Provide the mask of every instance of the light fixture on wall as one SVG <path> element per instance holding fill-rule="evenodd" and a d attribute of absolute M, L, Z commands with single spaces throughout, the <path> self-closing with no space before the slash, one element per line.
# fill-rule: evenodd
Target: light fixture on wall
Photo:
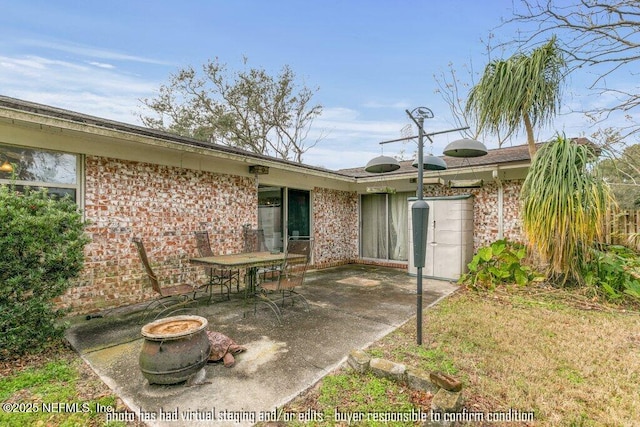
<path fill-rule="evenodd" d="M 14 169 L 11 163 L 10 164 L 8 160 L 5 160 L 0 167 L 0 172 L 10 173 L 14 171 Z"/>
<path fill-rule="evenodd" d="M 367 193 L 376 194 L 396 194 L 396 189 L 392 187 L 384 186 L 374 186 L 372 187 L 367 187 L 366 190 Z"/>
<path fill-rule="evenodd" d="M 268 166 L 258 165 L 250 165 L 249 168 L 249 173 L 254 174 L 261 175 L 265 175 L 269 174 L 269 168 Z"/>

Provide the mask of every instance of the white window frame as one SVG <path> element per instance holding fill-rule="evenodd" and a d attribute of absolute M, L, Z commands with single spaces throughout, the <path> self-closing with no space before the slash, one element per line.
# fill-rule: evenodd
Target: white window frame
<path fill-rule="evenodd" d="M 3 147 L 32 150 L 53 153 L 59 153 L 76 156 L 76 179 L 74 184 L 56 183 L 41 181 L 34 181 L 5 178 L 0 177 L 0 184 L 27 186 L 34 188 L 53 188 L 70 189 L 75 190 L 75 202 L 80 209 L 84 209 L 84 156 L 80 154 L 57 150 L 44 149 L 39 147 L 22 146 L 0 143 L 0 154 L 2 151 Z"/>

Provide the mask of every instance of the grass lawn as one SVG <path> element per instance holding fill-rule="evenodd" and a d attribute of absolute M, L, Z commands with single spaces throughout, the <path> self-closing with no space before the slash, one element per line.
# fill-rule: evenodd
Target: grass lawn
<path fill-rule="evenodd" d="M 33 426 L 67 426 L 71 427 L 82 426 L 107 426 L 107 412 L 122 412 L 127 409 L 117 397 L 72 350 L 60 344 L 34 355 L 29 355 L 13 361 L 0 361 L 0 401 L 2 405 L 0 412 L 0 426 L 14 427 Z M 109 422 L 108 425 L 114 427 L 139 424 L 133 423 Z"/>
<path fill-rule="evenodd" d="M 411 321 L 367 349 L 369 354 L 429 371 L 444 371 L 463 381 L 464 410 L 483 413 L 514 410 L 535 412 L 535 426 L 633 426 L 640 420 L 640 311 L 599 304 L 574 292 L 547 288 L 502 288 L 489 294 L 462 290 L 424 313 L 423 346 L 415 345 L 415 322 Z M 98 404 L 120 412 L 126 408 L 73 352 L 61 346 L 48 352 L 12 362 L 0 362 L 0 399 L 3 404 L 38 406 L 54 402 L 87 403 L 88 411 L 23 413 L 0 411 L 0 425 L 73 426 L 80 425 L 101 426 L 106 424 L 106 414 L 95 411 Z M 428 393 L 415 391 L 395 382 L 342 369 L 324 378 L 320 383 L 285 407 L 286 413 L 298 412 L 302 418 L 317 420 L 312 422 L 291 422 L 286 425 L 334 426 L 348 424 L 335 422 L 334 413 L 394 413 L 429 410 L 432 396 Z M 412 423 L 361 422 L 351 425 L 393 426 L 416 425 Z M 515 426 L 528 424 L 509 423 L 504 425 Z"/>
<path fill-rule="evenodd" d="M 471 412 L 534 411 L 536 426 L 637 426 L 640 419 L 640 311 L 598 304 L 573 292 L 548 288 L 508 288 L 488 293 L 461 291 L 424 313 L 423 346 L 415 345 L 415 322 L 410 322 L 367 349 L 369 354 L 429 371 L 443 371 L 463 381 L 464 408 Z M 288 410 L 303 411 L 310 408 L 325 415 L 325 421 L 315 425 L 333 425 L 333 416 L 336 406 L 342 412 L 398 412 L 429 408 L 429 396 L 420 396 L 401 386 L 345 369 L 327 377 L 316 387 L 290 404 Z M 410 423 L 384 424 L 371 422 L 367 425 L 414 425 Z M 531 424 L 510 422 L 505 424 L 511 426 Z"/>

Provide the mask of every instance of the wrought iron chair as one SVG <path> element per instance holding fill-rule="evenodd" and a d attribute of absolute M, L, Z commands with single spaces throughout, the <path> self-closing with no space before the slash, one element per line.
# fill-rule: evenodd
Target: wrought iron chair
<path fill-rule="evenodd" d="M 224 289 L 226 286 L 227 292 L 227 299 L 230 299 L 230 292 L 231 286 L 234 282 L 236 283 L 237 291 L 239 291 L 239 270 L 235 270 L 211 267 L 204 267 L 205 271 L 209 278 L 208 289 L 210 294 L 209 303 L 212 297 L 212 288 L 215 286 L 220 286 L 221 295 L 224 295 Z M 195 234 L 198 250 L 201 257 L 206 257 L 214 255 L 211 248 L 209 236 L 207 231 L 196 231 Z"/>
<path fill-rule="evenodd" d="M 244 241 L 244 253 L 253 252 L 265 252 L 269 250 L 266 244 L 265 237 L 263 229 L 251 229 L 245 226 L 243 227 Z M 277 277 L 279 273 L 280 265 L 276 264 L 259 268 L 257 272 L 257 276 L 260 280 L 264 280 L 267 278 Z"/>
<path fill-rule="evenodd" d="M 270 306 L 278 318 L 279 323 L 281 323 L 281 308 L 285 308 L 285 300 L 290 299 L 293 305 L 296 298 L 300 299 L 308 310 L 309 306 L 307 299 L 296 290 L 303 284 L 306 272 L 312 256 L 313 240 L 307 236 L 301 236 L 299 237 L 290 237 L 287 244 L 284 263 L 283 263 L 277 280 L 269 281 L 264 281 L 259 284 L 259 293 L 254 305 L 254 314 L 258 302 L 263 302 Z"/>
<path fill-rule="evenodd" d="M 169 286 L 160 286 L 160 280 L 152 268 L 147 255 L 143 242 L 141 238 L 133 238 L 132 241 L 135 245 L 138 253 L 143 265 L 151 286 L 156 296 L 146 307 L 144 313 L 143 322 L 148 315 L 158 309 L 160 309 L 153 319 L 156 319 L 165 314 L 170 315 L 185 309 L 190 305 L 196 303 L 196 293 L 204 286 L 195 286 L 188 284 L 181 284 Z"/>
<path fill-rule="evenodd" d="M 247 227 L 243 227 L 244 239 L 244 252 L 259 252 L 268 251 L 268 249 L 265 241 L 264 230 L 262 229 L 251 229 Z"/>

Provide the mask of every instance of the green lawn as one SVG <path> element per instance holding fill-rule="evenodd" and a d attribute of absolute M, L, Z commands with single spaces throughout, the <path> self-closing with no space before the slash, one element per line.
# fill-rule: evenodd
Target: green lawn
<path fill-rule="evenodd" d="M 0 399 L 2 406 L 0 413 L 0 425 L 9 427 L 38 426 L 102 426 L 107 425 L 116 427 L 127 425 L 120 422 L 107 422 L 111 414 L 124 413 L 125 408 L 106 386 L 74 352 L 60 345 L 34 355 L 27 356 L 18 361 L 1 363 L 3 376 L 0 379 Z"/>
<path fill-rule="evenodd" d="M 425 312 L 423 346 L 415 345 L 415 322 L 410 322 L 367 349 L 372 356 L 384 358 L 429 371 L 442 371 L 453 375 L 463 382 L 464 411 L 481 413 L 517 411 L 534 413 L 537 426 L 634 426 L 640 418 L 640 313 L 636 310 L 605 306 L 571 292 L 549 288 L 514 288 L 487 293 L 462 291 L 443 301 L 436 307 Z M 311 408 L 324 414 L 323 421 L 314 424 L 321 426 L 333 425 L 335 407 L 347 411 L 371 413 L 385 412 L 428 411 L 430 407 L 430 396 L 420 396 L 404 387 L 345 369 L 327 377 L 316 387 L 290 404 L 287 410 L 300 411 Z M 381 423 L 371 421 L 360 425 L 417 425 L 412 422 Z M 515 426 L 529 424 L 512 422 L 504 425 Z"/>

